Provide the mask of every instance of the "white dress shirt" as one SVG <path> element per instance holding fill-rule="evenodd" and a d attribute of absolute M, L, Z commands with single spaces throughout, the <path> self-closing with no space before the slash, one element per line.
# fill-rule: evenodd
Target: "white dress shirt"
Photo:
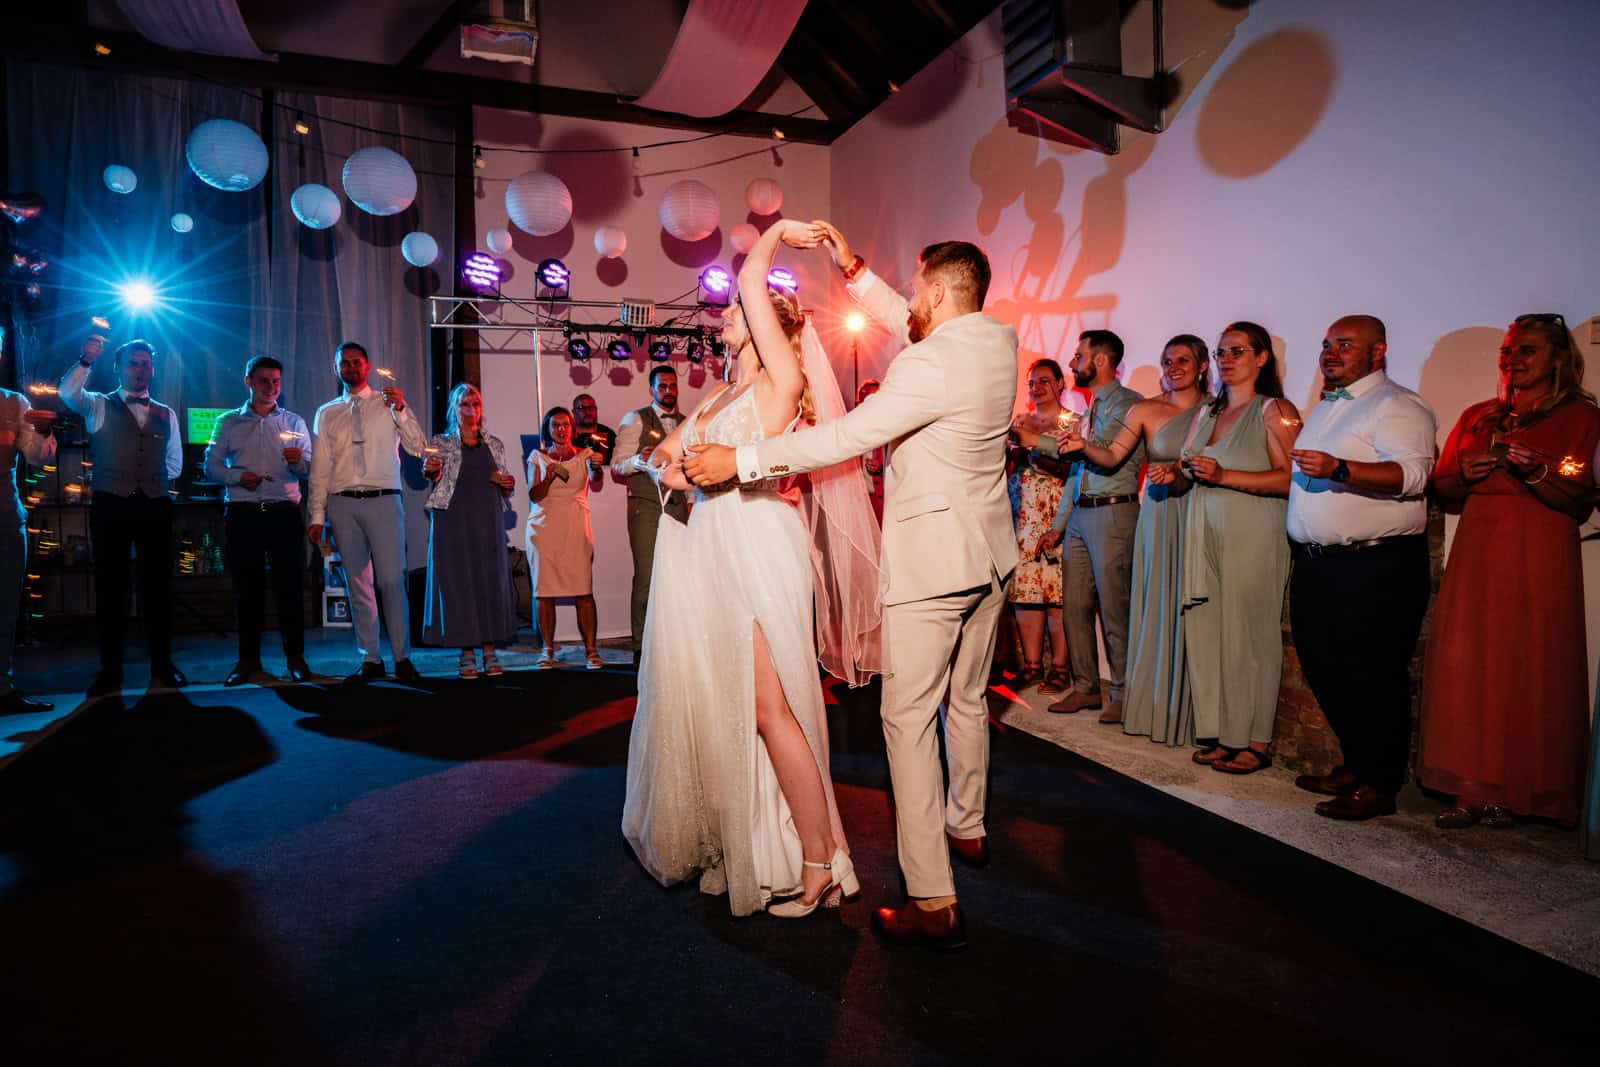
<path fill-rule="evenodd" d="M 1326 479 L 1313 479 L 1294 468 L 1288 500 L 1287 533 L 1296 542 L 1335 545 L 1425 532 L 1427 517 L 1425 490 L 1435 459 L 1437 422 L 1433 411 L 1419 395 L 1392 382 L 1383 371 L 1375 371 L 1346 388 L 1351 398 L 1323 399 L 1307 414 L 1294 448 L 1326 452 L 1342 460 L 1364 463 L 1396 462 L 1402 467 L 1403 483 L 1399 494 L 1378 494 Z"/>
<path fill-rule="evenodd" d="M 409 405 L 397 413 L 368 385 L 322 405 L 313 416 L 313 443 L 309 495 L 309 524 L 320 525 L 326 522 L 326 506 L 329 495 L 348 490 L 402 489 L 398 447 L 402 446 L 413 456 L 422 457 L 427 440 Z"/>
<path fill-rule="evenodd" d="M 641 473 L 648 473 L 648 462 L 639 455 L 644 424 L 635 411 L 629 411 L 620 422 L 617 429 L 611 469 L 618 476 L 625 477 Z M 680 411 L 669 412 L 653 401 L 651 405 L 668 435 L 683 421 L 685 415 Z M 659 445 L 661 441 L 653 441 L 652 445 Z"/>
<path fill-rule="evenodd" d="M 62 380 L 59 390 L 59 396 L 67 406 L 84 418 L 89 434 L 98 432 L 105 426 L 107 394 L 85 390 L 84 386 L 91 368 L 79 361 L 69 371 Z M 167 437 L 165 451 L 165 472 L 169 482 L 175 483 L 183 472 L 182 446 L 177 412 L 169 407 L 170 432 Z M 119 392 L 124 403 L 140 428 L 144 429 L 150 416 L 149 404 L 128 403 L 136 398 L 149 399 L 148 390 L 135 392 L 122 388 Z"/>

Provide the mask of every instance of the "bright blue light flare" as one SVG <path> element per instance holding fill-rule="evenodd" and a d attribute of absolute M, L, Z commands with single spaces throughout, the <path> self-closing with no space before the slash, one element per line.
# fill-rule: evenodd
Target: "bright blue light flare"
<path fill-rule="evenodd" d="M 132 279 L 117 285 L 117 292 L 123 304 L 131 310 L 138 312 L 153 309 L 160 301 L 160 293 L 150 281 L 143 279 Z"/>

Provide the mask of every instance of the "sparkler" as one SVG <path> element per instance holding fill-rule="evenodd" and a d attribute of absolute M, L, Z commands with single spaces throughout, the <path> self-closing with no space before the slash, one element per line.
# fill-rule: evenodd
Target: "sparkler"
<path fill-rule="evenodd" d="M 391 370 L 385 367 L 375 367 L 373 369 L 376 374 L 387 381 L 393 382 L 397 380 L 395 373 Z"/>
<path fill-rule="evenodd" d="M 1572 456 L 1567 456 L 1562 458 L 1557 468 L 1557 472 L 1564 477 L 1573 478 L 1578 476 L 1584 469 L 1586 464 Z"/>
<path fill-rule="evenodd" d="M 44 383 L 34 383 L 28 387 L 28 392 L 33 395 L 42 397 L 58 395 L 59 391 L 57 387 Z"/>
<path fill-rule="evenodd" d="M 91 318 L 91 323 L 95 326 L 106 331 L 110 329 L 110 323 L 108 319 L 100 316 L 95 316 Z"/>

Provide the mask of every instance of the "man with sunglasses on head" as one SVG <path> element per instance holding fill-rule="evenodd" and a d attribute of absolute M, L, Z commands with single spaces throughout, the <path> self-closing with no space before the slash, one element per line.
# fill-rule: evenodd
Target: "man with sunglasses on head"
<path fill-rule="evenodd" d="M 1330 798 L 1316 804 L 1317 815 L 1355 822 L 1395 812 L 1395 795 L 1407 778 L 1412 718 L 1410 665 L 1431 591 L 1425 490 L 1435 460 L 1437 421 L 1423 398 L 1391 381 L 1386 374 L 1387 338 L 1383 321 L 1371 315 L 1348 315 L 1331 324 L 1323 338 L 1320 363 L 1325 385 L 1321 401 L 1308 412 L 1291 457 L 1294 462 L 1286 524 L 1294 562 L 1290 586 L 1291 627 L 1301 669 L 1341 746 L 1345 763 L 1324 775 L 1300 775 L 1297 787 Z"/>

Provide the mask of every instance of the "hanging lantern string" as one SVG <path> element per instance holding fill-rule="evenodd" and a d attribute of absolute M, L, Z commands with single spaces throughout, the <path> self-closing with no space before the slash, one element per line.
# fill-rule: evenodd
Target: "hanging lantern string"
<path fill-rule="evenodd" d="M 574 155 L 630 152 L 636 156 L 641 150 L 696 143 L 728 136 L 754 136 L 732 131 L 720 131 L 694 136 L 626 146 L 581 148 L 554 148 L 548 149 L 490 146 L 481 148 L 484 153 L 499 152 L 529 155 Z M 272 102 L 273 112 L 287 112 L 296 120 L 331 124 L 374 135 L 407 141 L 452 146 L 458 142 L 453 138 L 437 138 L 419 134 L 401 133 L 347 120 L 321 116 L 311 107 Z M 265 104 L 266 100 L 262 94 L 238 87 L 193 71 L 187 71 L 191 77 L 217 87 L 234 91 L 255 102 Z M 780 116 L 784 118 L 794 118 L 817 109 L 813 103 Z"/>

